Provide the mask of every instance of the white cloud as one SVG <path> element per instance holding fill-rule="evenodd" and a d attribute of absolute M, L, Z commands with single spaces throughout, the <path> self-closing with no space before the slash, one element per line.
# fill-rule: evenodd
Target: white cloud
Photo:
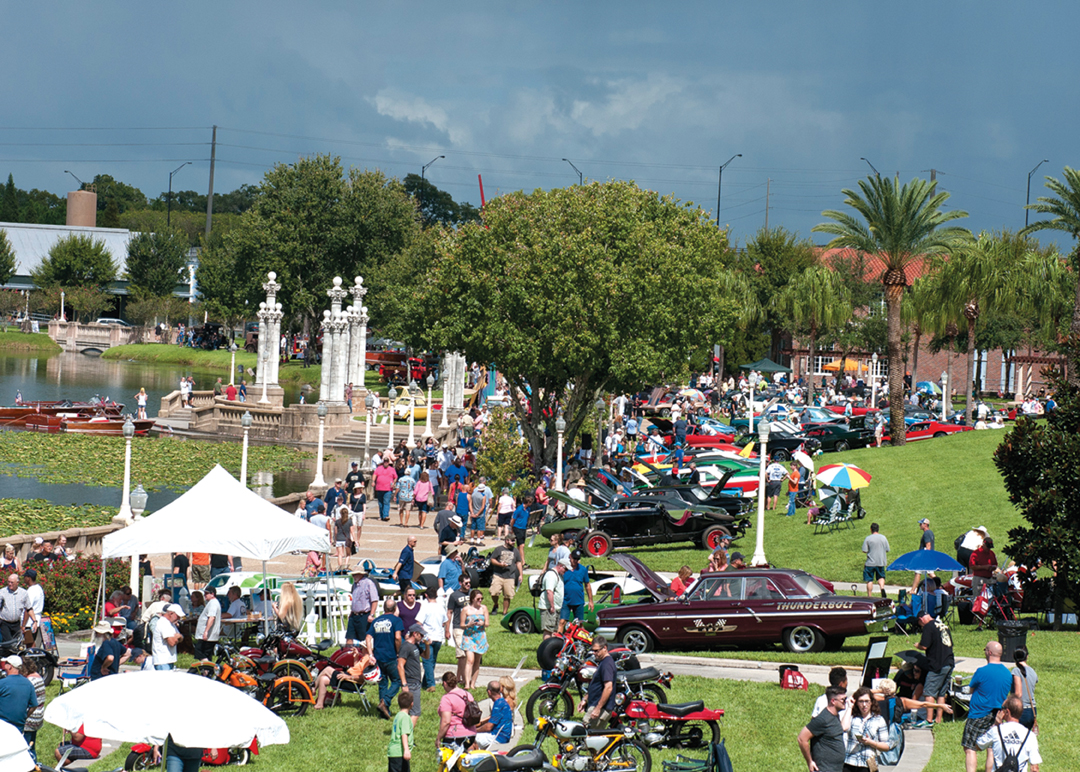
<path fill-rule="evenodd" d="M 469 144 L 470 134 L 466 127 L 451 121 L 445 109 L 427 102 L 424 98 L 393 89 L 381 89 L 369 102 L 375 107 L 379 114 L 400 121 L 432 126 L 449 137 L 450 141 L 455 145 Z"/>
<path fill-rule="evenodd" d="M 612 135 L 627 130 L 635 129 L 652 116 L 652 111 L 662 105 L 665 101 L 681 92 L 684 87 L 673 79 L 663 75 L 650 75 L 644 81 L 626 79 L 611 81 L 605 84 L 609 91 L 605 98 L 595 101 L 575 100 L 570 111 L 570 117 L 579 124 L 591 130 L 595 136 Z"/>

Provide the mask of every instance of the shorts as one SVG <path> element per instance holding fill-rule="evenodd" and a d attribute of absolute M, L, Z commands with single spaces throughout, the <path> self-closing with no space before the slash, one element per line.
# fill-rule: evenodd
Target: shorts
<path fill-rule="evenodd" d="M 409 716 L 418 717 L 421 715 L 421 697 L 423 690 L 421 683 L 417 682 L 418 683 L 407 683 L 409 691 L 413 696 L 413 703 L 409 710 Z"/>
<path fill-rule="evenodd" d="M 771 498 L 774 497 L 778 497 L 780 492 L 781 486 L 781 482 L 770 482 L 772 481 L 766 483 L 766 496 Z"/>
<path fill-rule="evenodd" d="M 603 730 L 607 728 L 611 718 L 611 712 L 605 710 L 600 713 L 599 718 L 589 718 L 586 723 L 589 730 Z M 587 712 L 591 714 L 591 708 Z"/>
<path fill-rule="evenodd" d="M 206 584 L 211 580 L 210 565 L 191 565 L 191 574 L 193 583 Z"/>
<path fill-rule="evenodd" d="M 885 580 L 885 568 L 882 566 L 864 566 L 863 575 L 863 581 L 867 582 L 871 582 L 875 580 Z"/>
<path fill-rule="evenodd" d="M 455 657 L 459 659 L 466 657 L 466 652 L 462 649 L 463 629 L 461 628 L 453 628 L 452 632 L 455 648 Z"/>
<path fill-rule="evenodd" d="M 350 614 L 347 625 L 346 636 L 346 640 L 361 641 L 365 641 L 369 623 L 367 614 Z"/>
<path fill-rule="evenodd" d="M 525 546 L 527 529 L 523 528 L 515 528 L 512 529 L 515 538 L 516 546 L 521 547 Z"/>
<path fill-rule="evenodd" d="M 485 524 L 486 518 L 483 516 L 472 519 L 471 524 L 471 530 L 476 531 L 483 532 L 485 529 Z"/>
<path fill-rule="evenodd" d="M 989 714 L 977 719 L 968 718 L 965 723 L 962 736 L 961 743 L 962 747 L 968 750 L 979 750 L 977 740 L 995 725 L 995 711 Z"/>
<path fill-rule="evenodd" d="M 572 605 L 564 603 L 560 611 L 559 618 L 566 621 L 573 619 L 580 621 L 584 620 L 583 610 L 584 608 L 584 604 L 578 604 Z"/>
<path fill-rule="evenodd" d="M 397 757 L 388 757 L 388 772 L 411 772 L 410 760 L 407 760 L 399 756 Z"/>
<path fill-rule="evenodd" d="M 516 592 L 515 582 L 513 578 L 505 578 L 497 576 L 493 576 L 490 589 L 492 598 L 496 598 L 501 594 L 507 599 L 512 599 Z"/>
<path fill-rule="evenodd" d="M 347 546 L 347 540 L 344 540 L 339 539 L 335 540 L 335 546 L 338 547 L 343 547 Z"/>
<path fill-rule="evenodd" d="M 950 681 L 953 671 L 953 667 L 949 666 L 940 671 L 931 671 L 927 673 L 924 685 L 924 697 L 928 698 L 933 697 L 948 697 Z"/>
<path fill-rule="evenodd" d="M 430 511 L 430 508 L 426 500 L 415 500 L 415 504 L 418 512 L 422 513 L 426 513 Z"/>
<path fill-rule="evenodd" d="M 362 528 L 364 516 L 364 513 L 361 511 L 352 513 L 350 517 L 351 525 L 357 528 Z"/>
<path fill-rule="evenodd" d="M 507 513 L 499 512 L 497 519 L 497 526 L 502 527 L 510 526 L 512 522 L 513 512 L 505 512 Z"/>
<path fill-rule="evenodd" d="M 70 749 L 68 760 L 87 760 L 97 758 L 84 748 L 69 743 L 67 744 L 61 744 L 57 749 L 62 755 Z"/>
<path fill-rule="evenodd" d="M 541 632 L 552 633 L 557 631 L 558 613 L 552 610 L 541 610 L 540 614 L 541 620 Z"/>

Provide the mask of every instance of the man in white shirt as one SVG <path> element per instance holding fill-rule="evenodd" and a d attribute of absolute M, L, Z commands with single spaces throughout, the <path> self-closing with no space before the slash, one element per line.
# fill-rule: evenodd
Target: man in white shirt
<path fill-rule="evenodd" d="M 228 590 L 227 597 L 229 601 L 229 605 L 228 609 L 223 615 L 223 619 L 235 619 L 246 618 L 248 615 L 248 609 L 241 596 L 241 591 L 239 587 L 233 586 Z"/>
<path fill-rule="evenodd" d="M 435 666 L 439 650 L 447 639 L 449 620 L 446 610 L 438 597 L 438 590 L 434 588 L 429 588 L 416 618 L 416 623 L 421 625 L 424 629 L 428 644 L 427 657 L 422 656 L 423 674 L 423 688 L 428 691 L 435 691 L 436 687 L 435 672 Z"/>
<path fill-rule="evenodd" d="M 1042 761 L 1038 745 L 1038 736 L 1019 723 L 1023 708 L 1021 699 L 1013 695 L 1005 700 L 1003 708 L 997 712 L 994 725 L 975 741 L 980 749 L 992 748 L 995 769 L 1001 769 L 1007 752 L 1017 758 L 1019 772 L 1037 772 Z"/>
<path fill-rule="evenodd" d="M 216 589 L 208 586 L 204 591 L 205 603 L 198 619 L 196 630 L 194 645 L 196 656 L 205 659 L 212 659 L 214 652 L 215 646 L 220 637 L 220 633 L 222 614 L 221 605 L 216 596 Z"/>
<path fill-rule="evenodd" d="M 23 572 L 27 582 L 26 590 L 30 608 L 24 623 L 24 638 L 27 645 L 32 647 L 43 614 L 45 597 L 42 587 L 37 582 L 37 573 L 33 568 L 28 568 Z"/>
<path fill-rule="evenodd" d="M 774 460 L 767 466 L 765 471 L 767 483 L 766 488 L 766 509 L 771 510 L 775 510 L 782 485 L 783 480 L 787 475 L 787 471 L 783 465 Z"/>
<path fill-rule="evenodd" d="M 571 484 L 567 495 L 574 500 L 584 503 L 586 500 L 584 489 L 584 483 L 580 478 Z M 580 516 L 580 510 L 576 507 L 567 505 L 567 517 L 571 518 Z"/>
<path fill-rule="evenodd" d="M 183 614 L 182 608 L 176 604 L 170 604 L 160 616 L 153 622 L 154 630 L 152 640 L 152 655 L 155 670 L 174 670 L 177 659 L 176 647 L 181 638 L 180 634 L 176 625 Z"/>

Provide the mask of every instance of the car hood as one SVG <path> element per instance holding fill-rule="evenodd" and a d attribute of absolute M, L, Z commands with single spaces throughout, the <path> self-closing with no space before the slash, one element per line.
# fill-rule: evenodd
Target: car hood
<path fill-rule="evenodd" d="M 615 553 L 608 557 L 626 570 L 631 577 L 641 583 L 641 585 L 659 601 L 670 600 L 673 596 L 670 590 L 670 583 L 664 580 L 638 559 L 632 555 Z"/>

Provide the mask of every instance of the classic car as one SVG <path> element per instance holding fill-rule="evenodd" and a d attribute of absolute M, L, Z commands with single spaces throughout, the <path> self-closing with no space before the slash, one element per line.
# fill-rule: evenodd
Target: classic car
<path fill-rule="evenodd" d="M 794 452 L 801 449 L 811 454 L 818 449 L 817 440 L 807 436 L 793 425 L 785 421 L 773 421 L 770 428 L 767 451 L 770 457 L 781 462 L 790 460 Z M 736 445 L 743 447 L 751 441 L 757 444 L 757 436 L 744 435 L 736 441 Z"/>
<path fill-rule="evenodd" d="M 414 413 L 414 421 L 426 421 L 428 408 L 427 404 L 426 393 L 422 388 L 411 399 L 407 387 L 400 390 L 393 407 L 395 418 L 407 420 L 410 412 L 410 402 Z M 435 414 L 441 414 L 443 404 L 433 400 Z"/>
<path fill-rule="evenodd" d="M 687 428 L 686 441 L 686 446 L 690 448 L 713 448 L 730 446 L 734 438 L 734 433 L 732 429 L 723 423 L 718 426 L 710 424 L 707 429 L 694 424 L 689 424 Z M 650 419 L 651 425 L 656 426 L 663 437 L 665 445 L 671 448 L 674 444 L 674 424 L 670 419 L 662 418 Z M 723 427 L 722 431 L 719 427 Z"/>
<path fill-rule="evenodd" d="M 905 437 L 908 442 L 946 436 L 960 432 L 973 431 L 974 427 L 944 423 L 934 420 L 930 420 L 907 424 Z M 889 442 L 890 438 L 887 432 L 883 438 L 883 442 Z M 888 429 L 888 423 L 885 428 Z"/>
<path fill-rule="evenodd" d="M 615 577 L 608 576 L 590 582 L 594 604 L 594 608 L 590 610 L 587 605 L 583 610 L 584 618 L 583 626 L 590 631 L 595 630 L 597 623 L 597 613 L 605 608 L 651 601 L 652 595 L 637 581 L 629 577 Z M 500 620 L 502 627 L 517 634 L 530 634 L 540 631 L 540 614 L 534 598 L 533 606 L 514 608 Z M 540 574 L 529 577 L 531 587 L 540 578 Z M 590 577 L 595 575 L 590 568 Z"/>
<path fill-rule="evenodd" d="M 877 408 L 871 406 L 863 405 L 861 406 L 852 406 L 852 415 L 858 416 L 862 416 L 868 413 L 877 412 Z M 845 405 L 839 404 L 834 404 L 825 406 L 825 409 L 834 413 L 842 415 L 846 413 L 846 409 Z"/>
<path fill-rule="evenodd" d="M 853 417 L 849 422 L 844 422 L 821 424 L 809 424 L 804 427 L 804 432 L 807 437 L 815 439 L 820 443 L 822 451 L 835 451 L 842 452 L 850 449 L 864 448 L 874 441 L 874 433 L 872 429 L 866 428 L 863 417 Z"/>
<path fill-rule="evenodd" d="M 625 608 L 611 607 L 599 611 L 597 634 L 616 640 L 638 653 L 646 653 L 658 647 L 680 647 L 695 650 L 725 646 L 760 646 L 780 643 L 791 653 L 806 653 L 839 648 L 847 637 L 883 631 L 894 613 L 892 600 L 834 595 L 827 586 L 811 574 L 797 570 L 752 568 L 702 574 L 679 598 L 672 597 L 669 584 L 631 554 L 611 557 L 651 593 L 655 601 Z"/>
<path fill-rule="evenodd" d="M 711 489 L 722 483 L 721 492 L 745 496 L 756 495 L 758 483 L 759 463 L 739 456 L 735 453 L 715 452 L 693 456 L 698 478 L 696 482 L 705 489 Z M 666 463 L 652 464 L 643 461 L 631 469 L 631 473 L 646 487 L 654 487 L 660 484 L 664 477 L 670 477 L 671 464 Z M 679 481 L 689 483 L 692 472 L 688 459 L 677 475 Z M 733 475 L 727 476 L 729 471 L 734 471 Z"/>

